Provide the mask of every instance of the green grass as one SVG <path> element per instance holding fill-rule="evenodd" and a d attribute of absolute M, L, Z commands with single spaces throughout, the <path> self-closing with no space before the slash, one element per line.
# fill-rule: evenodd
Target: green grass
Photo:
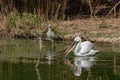
<path fill-rule="evenodd" d="M 21 35 L 25 37 L 30 36 L 35 36 L 39 35 L 39 31 L 36 31 L 37 28 L 40 28 L 43 21 L 43 17 L 41 16 L 35 15 L 28 13 L 23 13 L 21 16 L 14 12 L 11 12 L 7 17 L 5 23 L 6 29 L 8 34 L 9 33 L 12 35 L 17 36 Z"/>

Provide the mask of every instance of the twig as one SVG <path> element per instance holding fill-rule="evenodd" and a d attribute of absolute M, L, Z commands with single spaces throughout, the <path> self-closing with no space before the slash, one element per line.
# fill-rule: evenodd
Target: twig
<path fill-rule="evenodd" d="M 90 68 L 86 79 L 87 80 L 89 80 L 91 71 Z"/>
<path fill-rule="evenodd" d="M 38 80 L 41 80 L 40 74 L 38 68 L 34 68 L 36 69 L 36 73 L 38 78 Z"/>
<path fill-rule="evenodd" d="M 36 69 L 39 65 L 40 59 L 40 55 L 42 47 L 42 40 L 40 36 L 39 39 L 39 44 L 40 52 L 38 56 L 38 59 L 36 63 Z"/>
<path fill-rule="evenodd" d="M 120 1 L 117 3 L 116 3 L 108 13 L 106 16 L 107 18 L 108 16 L 114 9 L 115 7 L 116 9 L 116 5 L 117 7 L 120 3 Z"/>

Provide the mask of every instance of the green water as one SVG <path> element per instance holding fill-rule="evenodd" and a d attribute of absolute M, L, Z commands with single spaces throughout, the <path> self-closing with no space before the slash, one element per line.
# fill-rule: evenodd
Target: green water
<path fill-rule="evenodd" d="M 55 42 L 53 46 L 55 46 L 52 48 L 51 42 L 47 41 L 43 41 L 43 47 L 41 53 L 39 49 L 39 44 L 37 39 L 31 40 L 27 39 L 17 40 L 12 39 L 10 40 L 3 41 L 0 46 L 1 47 L 0 52 L 0 80 L 120 80 L 120 52 L 119 47 L 117 47 L 107 44 L 106 45 L 96 44 L 97 45 L 96 48 L 99 49 L 100 49 L 100 51 L 97 55 L 88 57 L 75 57 L 75 56 L 71 54 L 66 57 L 64 55 L 64 49 L 67 47 L 68 43 L 62 42 Z M 40 60 L 38 68 L 35 68 L 36 63 L 39 55 L 40 55 Z"/>

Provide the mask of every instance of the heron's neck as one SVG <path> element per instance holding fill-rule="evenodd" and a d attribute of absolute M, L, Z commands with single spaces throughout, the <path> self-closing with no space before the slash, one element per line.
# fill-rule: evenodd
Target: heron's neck
<path fill-rule="evenodd" d="M 51 29 L 49 25 L 48 27 L 48 31 L 51 31 Z"/>

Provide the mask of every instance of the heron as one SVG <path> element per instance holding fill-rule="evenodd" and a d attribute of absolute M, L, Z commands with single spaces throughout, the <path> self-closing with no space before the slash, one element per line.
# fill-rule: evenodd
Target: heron
<path fill-rule="evenodd" d="M 70 47 L 68 47 L 68 49 L 66 50 L 66 55 L 68 55 L 73 50 L 75 56 L 91 56 L 91 55 L 95 55 L 96 53 L 99 52 L 99 50 L 95 50 L 93 48 L 94 47 L 94 44 L 91 41 L 84 41 L 82 42 L 82 40 L 80 36 L 78 36 L 74 38 L 74 40 L 70 46 Z M 74 49 L 74 50 L 73 50 Z"/>
<path fill-rule="evenodd" d="M 51 24 L 48 25 L 48 30 L 46 34 L 48 39 L 51 40 L 52 40 L 56 37 L 55 33 L 51 30 Z"/>
<path fill-rule="evenodd" d="M 48 24 L 48 30 L 46 34 L 47 37 L 46 40 L 50 40 L 52 42 L 52 46 L 53 48 L 53 44 L 54 40 L 56 37 L 55 33 L 51 30 L 51 24 Z"/>

